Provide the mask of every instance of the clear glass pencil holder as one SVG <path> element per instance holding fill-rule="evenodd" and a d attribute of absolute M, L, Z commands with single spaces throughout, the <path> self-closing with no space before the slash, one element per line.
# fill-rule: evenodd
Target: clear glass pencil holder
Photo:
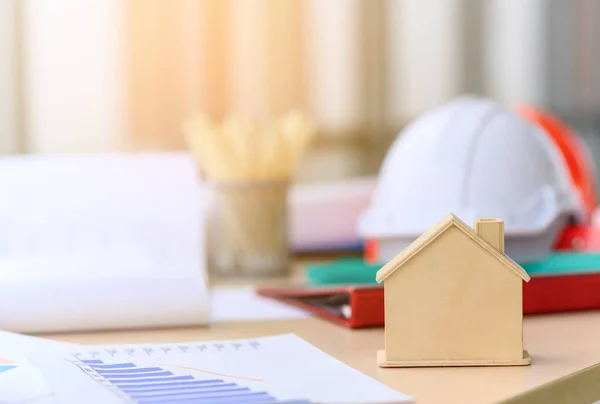
<path fill-rule="evenodd" d="M 290 267 L 290 253 L 288 231 L 288 198 L 289 182 L 285 181 L 233 183 L 214 183 L 210 185 L 212 196 L 212 206 L 207 219 L 207 247 L 208 263 L 211 273 L 234 277 L 276 277 L 288 275 Z"/>

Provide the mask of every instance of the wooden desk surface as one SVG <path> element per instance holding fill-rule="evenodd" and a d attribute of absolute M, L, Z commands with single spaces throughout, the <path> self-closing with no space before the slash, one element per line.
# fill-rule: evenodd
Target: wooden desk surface
<path fill-rule="evenodd" d="M 283 321 L 233 322 L 215 323 L 207 327 L 94 333 L 43 335 L 62 341 L 85 344 L 164 342 L 176 342 L 254 337 L 284 333 L 294 333 L 333 356 L 368 375 L 376 378 L 393 388 L 415 397 L 417 403 L 459 403 L 463 404 L 478 403 L 535 403 L 589 404 L 600 399 L 600 312 L 595 312 L 527 317 L 524 322 L 524 345 L 532 357 L 532 366 L 522 367 L 383 369 L 376 367 L 376 351 L 383 347 L 383 329 L 350 330 L 315 318 Z"/>

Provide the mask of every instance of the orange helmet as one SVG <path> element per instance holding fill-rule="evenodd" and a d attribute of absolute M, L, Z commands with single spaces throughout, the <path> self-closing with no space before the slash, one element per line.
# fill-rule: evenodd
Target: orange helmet
<path fill-rule="evenodd" d="M 517 108 L 518 114 L 527 120 L 541 127 L 552 139 L 561 151 L 570 172 L 571 179 L 577 188 L 586 207 L 590 219 L 597 205 L 596 188 L 596 178 L 594 163 L 590 155 L 587 147 L 580 138 L 576 132 L 569 127 L 558 118 L 550 113 L 530 106 L 522 105 Z"/>

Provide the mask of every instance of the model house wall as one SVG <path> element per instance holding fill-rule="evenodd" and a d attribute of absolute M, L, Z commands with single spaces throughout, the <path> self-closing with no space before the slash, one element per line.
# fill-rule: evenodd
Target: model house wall
<path fill-rule="evenodd" d="M 432 360 L 455 358 L 470 360 L 497 360 L 509 358 L 519 359 L 523 356 L 522 336 L 522 282 L 515 274 L 477 245 L 467 236 L 456 228 L 451 228 L 385 280 L 386 328 L 386 351 L 388 360 L 406 361 L 427 359 Z"/>
<path fill-rule="evenodd" d="M 523 350 L 522 331 L 522 281 L 530 281 L 530 276 L 517 264 L 505 255 L 504 222 L 500 219 L 478 219 L 473 229 L 450 213 L 398 254 L 378 271 L 376 280 L 384 283 L 385 305 L 385 349 L 378 352 L 378 364 L 385 367 L 410 366 L 468 366 L 527 365 L 531 363 L 530 356 Z"/>

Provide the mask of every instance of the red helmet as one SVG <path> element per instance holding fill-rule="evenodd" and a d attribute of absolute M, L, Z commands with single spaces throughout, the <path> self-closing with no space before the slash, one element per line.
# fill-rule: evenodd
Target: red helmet
<path fill-rule="evenodd" d="M 597 206 L 595 169 L 594 164 L 587 147 L 577 133 L 558 118 L 550 113 L 530 106 L 522 105 L 517 108 L 517 112 L 525 119 L 539 126 L 550 136 L 561 151 L 566 162 L 570 173 L 571 179 L 578 190 L 587 210 L 590 219 Z"/>

